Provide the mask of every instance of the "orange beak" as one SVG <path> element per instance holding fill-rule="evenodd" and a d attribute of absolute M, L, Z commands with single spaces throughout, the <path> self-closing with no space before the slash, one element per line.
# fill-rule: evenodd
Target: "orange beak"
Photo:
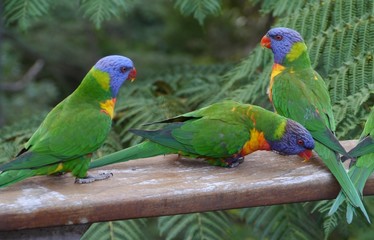
<path fill-rule="evenodd" d="M 261 44 L 262 46 L 267 48 L 271 48 L 271 43 L 270 38 L 265 35 L 261 40 Z"/>
<path fill-rule="evenodd" d="M 137 72 L 135 68 L 136 67 L 134 67 L 131 72 L 130 72 L 128 76 L 128 80 L 130 80 L 132 82 L 135 80 Z"/>
<path fill-rule="evenodd" d="M 309 160 L 312 156 L 312 150 L 308 149 L 298 154 L 298 156 L 302 157 L 304 160 L 303 162 L 309 161 Z"/>

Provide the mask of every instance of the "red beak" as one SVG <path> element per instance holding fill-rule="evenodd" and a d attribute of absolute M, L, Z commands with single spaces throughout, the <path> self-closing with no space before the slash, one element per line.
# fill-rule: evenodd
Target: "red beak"
<path fill-rule="evenodd" d="M 298 154 L 298 156 L 302 157 L 304 160 L 304 161 L 308 161 L 312 156 L 312 150 L 308 149 Z"/>
<path fill-rule="evenodd" d="M 134 67 L 131 72 L 130 72 L 128 76 L 128 80 L 130 80 L 132 82 L 135 80 L 137 72 L 136 71 L 135 67 Z"/>
<path fill-rule="evenodd" d="M 262 46 L 267 48 L 271 48 L 271 43 L 270 38 L 265 35 L 261 40 L 261 44 Z"/>

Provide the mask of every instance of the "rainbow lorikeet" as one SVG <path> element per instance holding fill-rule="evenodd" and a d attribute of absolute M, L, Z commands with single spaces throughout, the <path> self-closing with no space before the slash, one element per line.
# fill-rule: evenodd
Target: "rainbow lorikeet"
<path fill-rule="evenodd" d="M 349 155 L 355 160 L 350 163 L 355 163 L 349 170 L 349 175 L 352 181 L 355 184 L 362 197 L 363 193 L 363 189 L 368 178 L 374 171 L 374 107 L 372 107 L 371 112 L 367 120 L 363 131 L 360 137 L 359 143 L 350 151 L 349 150 Z M 339 207 L 343 203 L 345 196 L 341 191 L 329 212 L 331 216 Z M 350 204 L 348 204 L 347 209 L 346 218 L 348 223 L 351 223 L 353 218 L 354 210 Z"/>
<path fill-rule="evenodd" d="M 314 140 L 308 131 L 298 123 L 257 106 L 230 101 L 223 101 L 225 102 L 216 103 L 207 107 L 156 123 L 166 123 L 166 125 L 158 130 L 153 131 L 137 130 L 132 130 L 132 132 L 147 139 L 147 140 L 139 144 L 112 154 L 103 157 L 91 163 L 90 168 L 94 168 L 129 160 L 167 154 L 178 154 L 189 157 L 206 159 L 212 164 L 221 166 L 234 167 L 243 161 L 244 156 L 258 150 L 276 151 L 286 155 L 297 154 L 306 159 L 311 156 L 314 145 Z"/>
<path fill-rule="evenodd" d="M 51 110 L 39 127 L 26 144 L 24 149 L 19 153 L 15 159 L 1 166 L 0 167 L 0 188 L 17 182 L 29 177 L 37 175 L 48 175 L 66 172 L 71 172 L 76 178 L 76 183 L 86 183 L 107 178 L 111 175 L 91 176 L 87 175 L 87 172 L 93 151 L 94 153 L 104 142 L 110 130 L 113 116 L 116 97 L 120 87 L 127 79 L 134 80 L 136 75 L 136 71 L 132 61 L 128 58 L 121 56 L 114 55 L 105 57 L 99 60 L 87 74 L 76 90 Z"/>
<path fill-rule="evenodd" d="M 333 133 L 335 126 L 330 97 L 324 81 L 318 73 L 312 68 L 306 45 L 302 37 L 297 31 L 287 28 L 280 27 L 269 30 L 265 36 L 261 39 L 261 45 L 272 50 L 274 57 L 274 63 L 270 79 L 268 94 L 271 101 L 277 113 L 301 123 L 312 135 L 316 142 L 315 150 L 319 156 L 335 177 L 341 186 L 350 203 L 355 207 L 359 207 L 368 219 L 370 221 L 364 206 L 358 192 L 347 174 L 343 165 L 340 160 L 339 154 L 348 156 L 347 152 L 340 144 Z"/>

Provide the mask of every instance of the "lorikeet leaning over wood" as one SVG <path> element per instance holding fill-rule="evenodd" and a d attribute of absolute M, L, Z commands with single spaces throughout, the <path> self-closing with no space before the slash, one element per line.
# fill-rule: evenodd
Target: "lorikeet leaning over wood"
<path fill-rule="evenodd" d="M 258 150 L 276 151 L 282 154 L 287 155 L 297 154 L 308 160 L 312 153 L 314 146 L 314 141 L 309 132 L 300 124 L 257 106 L 230 101 L 223 101 L 225 102 L 216 103 L 207 107 L 156 123 L 167 123 L 161 129 L 153 131 L 137 130 L 132 130 L 132 132 L 147 139 L 142 143 L 106 156 L 92 162 L 89 168 L 95 168 L 115 163 L 136 159 L 168 154 L 178 154 L 189 157 L 206 159 L 215 165 L 234 167 L 244 160 L 244 156 Z"/>
<path fill-rule="evenodd" d="M 19 153 L 15 159 L 1 166 L 0 167 L 0 188 L 17 182 L 29 177 L 37 175 L 46 175 L 55 174 L 63 172 L 71 172 L 76 178 L 76 183 L 86 183 L 107 178 L 111 175 L 91 176 L 87 175 L 87 172 L 93 151 L 94 153 L 104 142 L 111 128 L 112 121 L 117 94 L 121 85 L 128 79 L 134 80 L 136 75 L 136 71 L 132 61 L 127 57 L 113 55 L 105 57 L 99 60 L 87 74 L 81 83 L 75 91 L 51 110 L 39 127 L 26 144 L 24 149 Z"/>
<path fill-rule="evenodd" d="M 363 189 L 367 180 L 374 170 L 374 107 L 372 107 L 371 112 L 367 120 L 363 131 L 360 137 L 359 143 L 350 151 L 349 150 L 349 155 L 355 160 L 351 162 L 352 167 L 350 169 L 348 173 L 352 181 L 360 192 L 361 196 L 363 195 Z M 330 214 L 336 212 L 345 199 L 345 196 L 343 192 L 340 192 L 334 203 L 334 204 L 330 210 Z M 347 206 L 346 218 L 348 223 L 351 223 L 355 212 L 351 205 L 349 203 Z"/>
<path fill-rule="evenodd" d="M 315 150 L 319 156 L 335 177 L 341 186 L 344 193 L 348 199 L 350 204 L 361 209 L 368 221 L 370 221 L 360 196 L 357 190 L 353 184 L 340 160 L 339 154 L 350 157 L 334 135 L 335 126 L 330 97 L 324 81 L 318 73 L 312 68 L 306 45 L 302 37 L 297 31 L 287 28 L 280 27 L 269 30 L 265 36 L 261 39 L 261 45 L 272 50 L 274 57 L 274 63 L 270 79 L 270 83 L 268 93 L 270 99 L 277 113 L 301 123 L 312 135 L 316 142 Z"/>

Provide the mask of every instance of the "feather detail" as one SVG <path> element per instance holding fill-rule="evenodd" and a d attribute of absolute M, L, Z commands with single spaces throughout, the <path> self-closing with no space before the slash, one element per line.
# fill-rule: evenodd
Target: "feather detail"
<path fill-rule="evenodd" d="M 108 91 L 109 91 L 110 85 L 110 77 L 108 73 L 102 71 L 95 68 L 92 68 L 90 72 L 91 72 L 92 75 L 96 80 L 102 88 L 103 90 Z"/>
<path fill-rule="evenodd" d="M 286 59 L 291 62 L 297 59 L 305 52 L 307 48 L 305 44 L 306 43 L 301 42 L 297 42 L 295 43 L 294 43 L 290 50 L 290 52 L 286 55 Z"/>
<path fill-rule="evenodd" d="M 113 98 L 102 102 L 100 102 L 101 113 L 102 112 L 103 112 L 109 116 L 112 120 L 114 116 L 114 109 L 116 101 L 116 98 Z"/>
<path fill-rule="evenodd" d="M 267 93 L 271 102 L 272 102 L 272 89 L 274 81 L 274 78 L 282 72 L 285 68 L 285 67 L 279 64 L 275 63 L 272 68 L 272 70 L 271 74 L 269 87 Z"/>

